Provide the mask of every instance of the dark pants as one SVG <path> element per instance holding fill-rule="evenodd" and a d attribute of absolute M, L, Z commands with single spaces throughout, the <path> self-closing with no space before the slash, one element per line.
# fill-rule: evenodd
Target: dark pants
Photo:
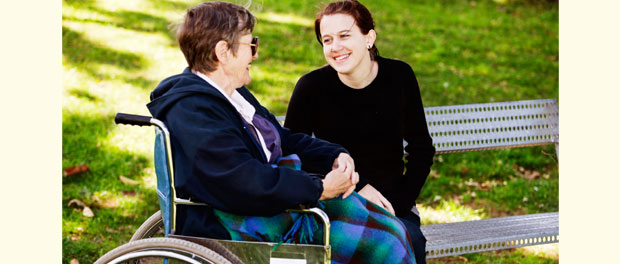
<path fill-rule="evenodd" d="M 411 237 L 416 261 L 417 264 L 426 264 L 425 254 L 426 242 L 427 241 L 420 229 L 420 219 L 417 215 L 412 212 L 409 212 L 405 215 L 398 218 L 403 222 L 403 223 L 407 229 Z"/>

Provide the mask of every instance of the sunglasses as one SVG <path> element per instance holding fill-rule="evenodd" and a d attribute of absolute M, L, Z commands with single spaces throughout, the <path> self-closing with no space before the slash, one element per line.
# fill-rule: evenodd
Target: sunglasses
<path fill-rule="evenodd" d="M 253 37 L 251 43 L 232 43 L 235 44 L 242 44 L 249 45 L 251 48 L 252 56 L 255 56 L 258 50 L 259 38 L 257 37 Z"/>

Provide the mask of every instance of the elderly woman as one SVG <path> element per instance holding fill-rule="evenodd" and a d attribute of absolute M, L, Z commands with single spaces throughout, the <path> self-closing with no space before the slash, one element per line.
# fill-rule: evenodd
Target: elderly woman
<path fill-rule="evenodd" d="M 417 263 L 425 263 L 425 238 L 420 229 L 420 219 L 415 203 L 429 173 L 435 151 L 426 123 L 421 96 L 416 77 L 411 67 L 403 61 L 381 57 L 375 44 L 376 39 L 375 24 L 370 12 L 364 5 L 354 0 L 348 0 L 329 3 L 318 14 L 315 21 L 316 38 L 322 47 L 324 57 L 328 65 L 315 70 L 300 78 L 291 97 L 284 126 L 295 132 L 301 132 L 342 145 L 349 151 L 356 163 L 360 178 L 356 190 L 361 196 L 391 212 L 405 224 L 412 239 Z M 408 153 L 406 167 L 403 161 L 403 139 L 408 142 L 406 149 Z"/>
<path fill-rule="evenodd" d="M 253 60 L 258 58 L 258 38 L 251 35 L 256 20 L 249 11 L 237 5 L 220 2 L 206 2 L 189 10 L 177 34 L 179 45 L 189 66 L 183 73 L 164 79 L 151 94 L 151 102 L 147 105 L 153 116 L 164 121 L 170 131 L 175 169 L 175 186 L 179 197 L 209 204 L 209 207 L 178 205 L 176 234 L 217 238 L 276 242 L 290 226 L 278 226 L 275 233 L 252 229 L 253 225 L 240 225 L 237 221 L 252 221 L 276 225 L 281 222 L 291 226 L 291 217 L 284 213 L 285 209 L 318 204 L 324 207 L 332 222 L 331 237 L 334 263 L 362 262 L 373 263 L 409 263 L 413 261 L 413 255 L 405 229 L 399 221 L 353 192 L 358 179 L 353 160 L 343 147 L 299 133 L 295 134 L 281 127 L 271 113 L 261 105 L 245 86 L 251 82 L 249 71 Z M 296 153 L 306 170 L 325 175 L 324 178 L 277 164 L 283 157 Z"/>

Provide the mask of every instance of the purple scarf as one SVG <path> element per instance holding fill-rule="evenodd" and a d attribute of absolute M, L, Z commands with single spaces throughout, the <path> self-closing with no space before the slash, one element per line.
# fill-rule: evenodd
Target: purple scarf
<path fill-rule="evenodd" d="M 267 148 L 271 152 L 271 156 L 267 158 L 269 163 L 273 163 L 282 155 L 281 144 L 281 139 L 278 132 L 276 128 L 273 124 L 263 117 L 257 114 L 254 114 L 252 124 L 246 122 L 246 124 L 252 128 L 251 131 L 256 140 L 260 144 L 259 138 L 254 129 L 257 129 L 262 135 L 265 142 Z"/>

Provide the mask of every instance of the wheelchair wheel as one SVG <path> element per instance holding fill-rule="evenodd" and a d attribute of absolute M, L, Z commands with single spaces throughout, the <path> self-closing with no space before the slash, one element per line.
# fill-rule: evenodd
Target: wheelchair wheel
<path fill-rule="evenodd" d="M 161 213 L 161 211 L 158 211 L 151 216 L 139 227 L 131 238 L 130 242 L 146 238 L 157 237 L 164 237 L 164 225 Z"/>
<path fill-rule="evenodd" d="M 127 243 L 116 248 L 110 251 L 98 259 L 95 264 L 135 263 L 189 263 L 196 264 L 200 263 L 227 264 L 232 263 L 217 253 L 203 246 L 185 240 L 169 238 L 148 238 Z"/>

